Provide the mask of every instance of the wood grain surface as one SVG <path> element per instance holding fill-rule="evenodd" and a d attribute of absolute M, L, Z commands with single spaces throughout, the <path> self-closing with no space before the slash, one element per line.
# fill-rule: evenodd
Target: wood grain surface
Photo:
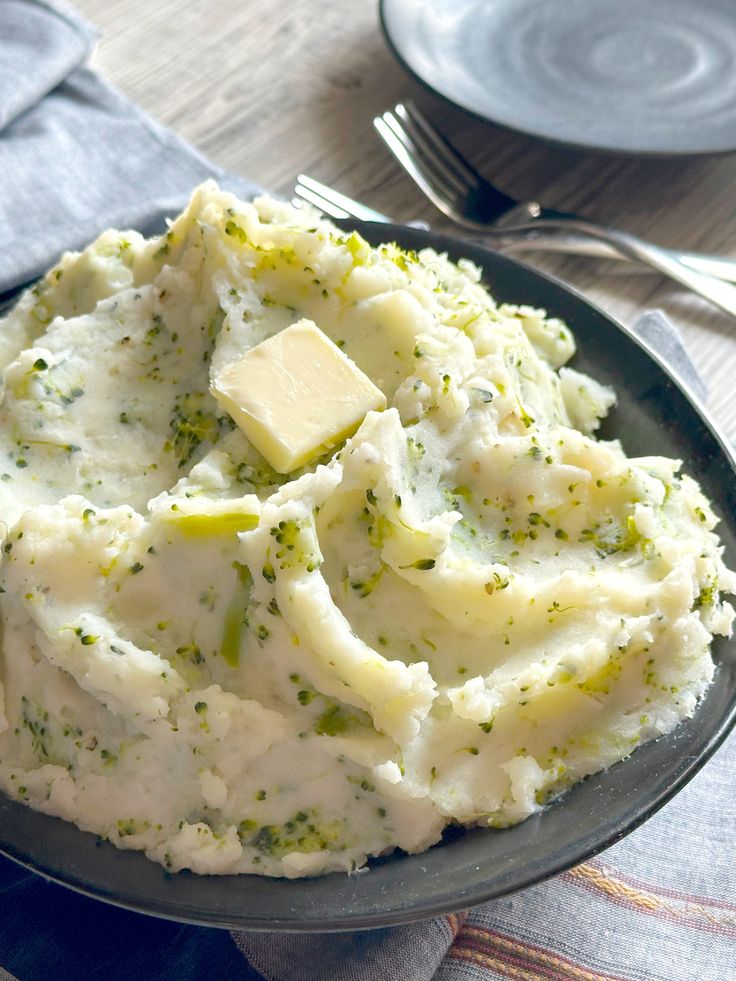
<path fill-rule="evenodd" d="M 76 8 L 102 31 L 93 63 L 113 84 L 213 160 L 275 192 L 290 194 L 296 174 L 305 172 L 402 221 L 421 217 L 443 232 L 453 230 L 400 171 L 372 129 L 372 116 L 411 95 L 485 175 L 507 192 L 613 224 L 667 246 L 736 255 L 736 155 L 676 160 L 637 159 L 579 153 L 546 146 L 477 121 L 418 87 L 395 62 L 380 33 L 375 0 L 91 0 L 76 0 Z M 628 324 L 646 309 L 661 307 L 680 328 L 690 354 L 710 388 L 708 407 L 728 437 L 736 441 L 736 320 L 654 273 L 638 271 L 619 263 L 525 251 L 523 259 L 562 278 L 613 315 Z"/>

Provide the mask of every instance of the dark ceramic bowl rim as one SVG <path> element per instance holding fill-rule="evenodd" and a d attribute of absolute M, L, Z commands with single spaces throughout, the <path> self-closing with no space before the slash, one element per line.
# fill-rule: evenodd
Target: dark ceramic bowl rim
<path fill-rule="evenodd" d="M 313 879 L 275 880 L 252 876 L 196 876 L 186 872 L 172 876 L 137 852 L 121 852 L 105 841 L 96 848 L 94 837 L 59 819 L 40 814 L 0 795 L 0 852 L 41 875 L 84 894 L 132 910 L 179 921 L 233 929 L 299 931 L 336 931 L 385 927 L 452 912 L 532 886 L 593 856 L 634 830 L 672 798 L 710 758 L 736 723 L 736 684 L 732 642 L 719 638 L 714 645 L 726 653 L 718 658 L 717 677 L 694 716 L 671 733 L 639 748 L 631 757 L 579 783 L 541 813 L 505 831 L 479 829 L 463 832 L 417 856 L 398 854 L 372 863 L 369 872 L 349 876 L 337 873 Z M 705 411 L 663 360 L 640 339 L 565 284 L 518 261 L 458 239 L 404 226 L 350 223 L 374 243 L 393 240 L 408 248 L 432 247 L 457 259 L 464 256 L 479 264 L 498 299 L 548 307 L 550 315 L 565 315 L 577 337 L 587 329 L 591 344 L 602 329 L 606 348 L 617 347 L 628 357 L 627 370 L 642 364 L 646 385 L 660 384 L 665 395 L 686 412 L 684 425 L 695 427 L 690 445 L 675 426 L 675 437 L 696 454 L 704 439 L 716 472 L 707 479 L 722 490 L 721 527 L 730 537 L 731 563 L 736 557 L 736 521 L 727 524 L 736 511 L 736 458 Z M 539 854 L 502 872 L 480 869 L 489 849 L 515 840 L 528 841 Z M 554 823 L 565 829 L 573 820 L 590 829 L 558 848 L 543 835 Z M 459 847 L 459 866 L 453 875 L 432 869 L 453 857 Z M 641 791 L 634 777 L 637 772 L 655 781 L 655 789 Z M 505 281 L 521 280 L 522 296 L 503 293 Z M 723 703 L 714 717 L 708 711 L 711 701 Z M 626 803 L 632 781 L 636 803 Z M 611 809 L 608 796 L 613 785 L 616 805 Z M 653 424 L 663 425 L 664 413 Z"/>

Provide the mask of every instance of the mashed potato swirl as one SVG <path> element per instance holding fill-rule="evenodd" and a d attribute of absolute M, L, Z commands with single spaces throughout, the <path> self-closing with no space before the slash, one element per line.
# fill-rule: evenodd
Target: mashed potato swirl
<path fill-rule="evenodd" d="M 0 338 L 0 518 L 3 530 L 0 686 L 0 786 L 6 794 L 177 870 L 293 877 L 362 867 L 367 858 L 398 847 L 413 853 L 433 845 L 449 822 L 500 827 L 521 821 L 582 777 L 609 766 L 692 714 L 713 676 L 711 636 L 729 633 L 734 612 L 721 596 L 736 589 L 736 578 L 724 565 L 709 503 L 675 460 L 627 457 L 618 442 L 597 441 L 592 434 L 614 400 L 613 392 L 565 365 L 575 350 L 566 325 L 526 306 L 496 305 L 472 264 L 386 245 L 375 248 L 304 211 L 263 198 L 248 205 L 206 183 L 161 238 L 109 231 L 81 254 L 67 254 L 3 322 Z M 211 378 L 225 365 L 302 317 L 313 320 L 388 397 L 387 411 L 371 413 L 335 454 L 285 477 L 273 471 L 210 395 Z"/>

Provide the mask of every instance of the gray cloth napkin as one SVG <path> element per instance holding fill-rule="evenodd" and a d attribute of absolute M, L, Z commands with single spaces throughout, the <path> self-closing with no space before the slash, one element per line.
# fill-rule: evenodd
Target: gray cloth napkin
<path fill-rule="evenodd" d="M 84 64 L 97 34 L 68 8 L 35 0 L 0 0 L 0 122 L 6 121 L 0 132 L 0 296 L 34 279 L 51 266 L 65 249 L 80 249 L 106 227 L 135 227 L 147 234 L 162 229 L 164 218 L 180 212 L 195 184 L 213 176 L 227 189 L 249 198 L 258 190 L 253 183 L 222 171 L 119 94 Z"/>
<path fill-rule="evenodd" d="M 673 369 L 685 387 L 689 388 L 701 402 L 705 402 L 707 397 L 707 386 L 699 374 L 686 349 L 678 331 L 661 310 L 653 310 L 645 313 L 638 318 L 632 328 L 635 333 Z"/>
<path fill-rule="evenodd" d="M 407 981 L 477 981 L 502 978 L 630 981 L 719 981 L 736 977 L 736 791 L 736 737 L 732 737 L 688 787 L 644 826 L 605 853 L 556 878 L 514 896 L 481 905 L 469 912 L 391 929 L 335 935 L 232 934 L 238 948 L 269 981 L 376 981 L 401 977 Z M 227 188 L 247 198 L 257 189 L 250 182 L 221 171 L 118 94 L 84 64 L 96 34 L 68 8 L 39 0 L 0 0 L 0 294 L 12 291 L 42 273 L 65 249 L 82 247 L 106 226 L 135 227 L 149 234 L 182 207 L 195 183 L 213 175 Z M 684 382 L 703 398 L 706 392 L 672 324 L 656 310 L 640 319 L 634 329 L 672 364 Z"/>

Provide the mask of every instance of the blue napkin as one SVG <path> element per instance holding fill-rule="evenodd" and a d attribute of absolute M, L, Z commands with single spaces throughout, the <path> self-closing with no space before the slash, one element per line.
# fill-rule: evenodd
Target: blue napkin
<path fill-rule="evenodd" d="M 257 190 L 255 184 L 221 170 L 118 93 L 85 64 L 97 33 L 76 15 L 59 4 L 30 0 L 0 0 L 0 257 L 0 296 L 35 279 L 52 265 L 64 250 L 82 248 L 107 227 L 135 227 L 146 235 L 162 229 L 165 217 L 178 214 L 194 186 L 209 177 L 216 177 L 222 187 L 249 199 Z"/>

